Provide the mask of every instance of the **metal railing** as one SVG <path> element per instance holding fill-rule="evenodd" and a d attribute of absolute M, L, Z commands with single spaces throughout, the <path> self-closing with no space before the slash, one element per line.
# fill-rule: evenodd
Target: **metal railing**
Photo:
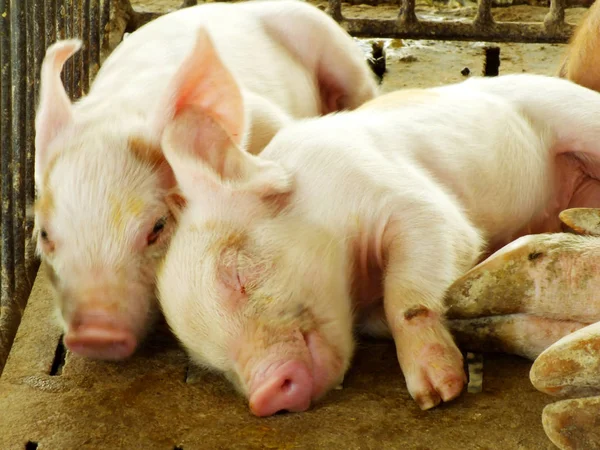
<path fill-rule="evenodd" d="M 100 63 L 100 50 L 106 34 L 104 30 L 109 20 L 111 9 L 111 0 L 0 0 L 0 220 L 1 226 L 0 237 L 0 374 L 4 366 L 21 318 L 39 263 L 34 253 L 34 243 L 30 242 L 34 222 L 26 216 L 34 201 L 34 121 L 39 89 L 39 73 L 46 48 L 58 39 L 80 37 L 85 45 L 65 66 L 62 77 L 67 91 L 73 101 L 87 91 Z"/>
<path fill-rule="evenodd" d="M 567 42 L 573 31 L 574 26 L 565 22 L 565 9 L 567 5 L 566 0 L 551 0 L 550 8 L 543 22 L 496 22 L 493 17 L 492 10 L 492 0 L 479 0 L 476 15 L 470 23 L 455 21 L 436 22 L 419 20 L 415 12 L 415 0 L 401 0 L 398 15 L 395 19 L 354 19 L 346 18 L 343 14 L 341 0 L 328 0 L 328 12 L 334 19 L 352 35 L 356 37 L 373 37 L 452 40 L 468 40 L 502 42 L 543 43 L 563 43 Z"/>

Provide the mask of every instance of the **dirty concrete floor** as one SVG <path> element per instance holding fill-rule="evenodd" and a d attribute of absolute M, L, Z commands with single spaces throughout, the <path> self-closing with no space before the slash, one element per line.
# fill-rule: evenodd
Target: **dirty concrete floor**
<path fill-rule="evenodd" d="M 393 343 L 385 341 L 362 341 L 342 389 L 334 391 L 308 412 L 261 419 L 251 416 L 244 400 L 222 378 L 190 367 L 186 357 L 167 331 L 158 332 L 132 360 L 123 363 L 95 362 L 76 357 L 67 352 L 64 366 L 55 363 L 62 359 L 57 349 L 61 330 L 50 321 L 53 311 L 47 279 L 40 273 L 0 383 L 0 449 L 165 449 L 244 449 L 248 448 L 457 450 L 512 449 L 533 450 L 554 448 L 543 432 L 540 418 L 543 407 L 555 399 L 535 391 L 528 379 L 529 362 L 512 356 L 485 355 L 483 392 L 476 394 L 465 393 L 456 401 L 427 412 L 420 411 L 408 394 L 396 361 Z M 382 88 L 385 92 L 402 87 L 422 87 L 463 80 L 461 72 L 467 66 L 474 75 L 481 74 L 485 43 L 417 41 L 388 41 L 388 70 Z M 501 73 L 528 72 L 555 75 L 564 46 L 531 44 L 501 44 Z M 515 7 L 500 10 L 508 19 L 515 15 L 540 20 L 546 8 Z M 151 2 L 156 10 L 178 6 L 181 0 L 159 0 Z M 582 9 L 570 9 L 567 16 L 574 24 L 581 16 Z M 373 14 L 371 6 L 359 5 L 354 10 L 358 14 Z"/>
<path fill-rule="evenodd" d="M 260 419 L 251 415 L 245 403 L 221 377 L 189 367 L 186 356 L 166 331 L 157 332 L 133 359 L 122 363 L 96 362 L 66 354 L 64 365 L 59 366 L 61 352 L 56 352 L 61 330 L 48 320 L 54 311 L 48 281 L 40 272 L 0 383 L 0 449 L 7 450 L 29 448 L 27 442 L 37 443 L 40 450 L 98 449 L 270 449 L 324 449 L 489 450 L 496 449 L 549 450 L 554 448 L 544 435 L 540 420 L 542 408 L 553 399 L 536 391 L 528 381 L 529 362 L 518 358 L 499 355 L 485 355 L 483 392 L 476 394 L 465 393 L 456 401 L 430 411 L 422 412 L 409 396 L 397 364 L 393 344 L 387 341 L 362 341 L 351 369 L 344 380 L 343 389 L 333 391 L 308 412 Z"/>

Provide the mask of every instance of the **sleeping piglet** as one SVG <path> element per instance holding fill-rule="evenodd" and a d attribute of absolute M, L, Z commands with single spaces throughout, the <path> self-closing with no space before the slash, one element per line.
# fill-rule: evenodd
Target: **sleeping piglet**
<path fill-rule="evenodd" d="M 324 12 L 300 1 L 283 0 L 225 4 L 206 4 L 167 14 L 138 29 L 119 45 L 103 64 L 88 95 L 72 105 L 59 78 L 64 62 L 82 46 L 79 40 L 60 41 L 49 47 L 42 66 L 40 102 L 36 117 L 35 222 L 40 254 L 56 292 L 59 314 L 65 329 L 65 345 L 75 353 L 93 358 L 122 359 L 132 354 L 149 329 L 158 309 L 154 293 L 156 264 L 161 260 L 176 224 L 166 202 L 182 200 L 174 193 L 175 179 L 161 151 L 160 140 L 165 125 L 190 110 L 203 111 L 228 132 L 227 140 L 252 153 L 258 153 L 280 127 L 294 119 L 315 116 L 339 110 L 355 108 L 375 96 L 376 84 L 362 54 L 350 36 Z M 222 140 L 205 121 L 187 124 L 209 146 L 221 147 Z"/>
<path fill-rule="evenodd" d="M 168 323 L 196 363 L 224 373 L 247 398 L 253 414 L 267 416 L 282 410 L 303 411 L 341 381 L 351 361 L 354 346 L 353 327 L 378 336 L 391 334 L 410 394 L 424 410 L 459 396 L 465 382 L 462 357 L 444 323 L 444 295 L 449 286 L 487 254 L 524 234 L 559 230 L 558 210 L 599 201 L 598 162 L 600 152 L 600 94 L 561 79 L 521 74 L 471 80 L 438 88 L 400 91 L 376 98 L 358 110 L 298 122 L 282 128 L 259 156 L 247 154 L 230 137 L 231 131 L 198 108 L 188 110 L 168 125 L 161 141 L 188 205 L 184 211 L 172 204 L 180 224 L 158 274 L 159 301 Z M 190 125 L 197 123 L 212 131 L 210 140 Z"/>

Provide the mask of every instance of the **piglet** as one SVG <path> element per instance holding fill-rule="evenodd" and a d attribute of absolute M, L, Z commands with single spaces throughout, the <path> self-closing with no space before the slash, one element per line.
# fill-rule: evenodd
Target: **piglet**
<path fill-rule="evenodd" d="M 598 201 L 598 183 L 593 176 L 600 153 L 600 95 L 566 80 L 523 74 L 471 80 L 438 88 L 400 91 L 376 98 L 358 110 L 302 121 L 283 128 L 258 157 L 244 152 L 228 136 L 232 133 L 199 110 L 190 110 L 170 124 L 163 135 L 163 148 L 188 203 L 186 210 L 173 209 L 181 223 L 159 273 L 159 299 L 167 321 L 196 363 L 223 372 L 246 397 L 253 413 L 265 417 L 281 410 L 302 411 L 340 382 L 351 361 L 354 346 L 353 325 L 372 335 L 392 335 L 409 392 L 424 410 L 459 396 L 465 381 L 462 357 L 444 323 L 444 295 L 449 286 L 485 255 L 526 233 L 561 228 L 553 213 L 570 204 Z M 211 124 L 218 146 L 208 146 L 190 124 L 200 122 Z"/>
<path fill-rule="evenodd" d="M 220 148 L 225 140 L 254 154 L 260 151 L 280 127 L 294 119 L 309 117 L 344 109 L 353 109 L 375 96 L 376 84 L 360 51 L 348 34 L 323 12 L 303 2 L 282 0 L 227 4 L 219 3 L 202 5 L 167 14 L 135 31 L 113 51 L 101 68 L 88 95 L 72 105 L 61 83 L 60 75 L 64 62 L 81 47 L 80 40 L 60 41 L 49 47 L 41 69 L 41 96 L 36 118 L 36 156 L 35 179 L 38 197 L 34 210 L 39 253 L 56 292 L 60 320 L 64 324 L 66 346 L 74 353 L 92 358 L 121 359 L 132 354 L 150 327 L 156 314 L 155 271 L 163 256 L 176 223 L 166 202 L 180 202 L 173 174 L 162 153 L 160 139 L 167 122 L 200 110 L 213 120 L 187 123 L 208 147 Z M 226 137 L 214 133 L 215 126 L 227 129 Z"/>

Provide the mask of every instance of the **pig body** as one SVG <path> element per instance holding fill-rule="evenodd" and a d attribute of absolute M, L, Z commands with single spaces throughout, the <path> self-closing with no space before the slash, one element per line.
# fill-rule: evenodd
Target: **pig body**
<path fill-rule="evenodd" d="M 208 149 L 194 133 L 186 132 L 186 124 L 199 119 L 192 114 L 172 124 L 163 137 L 163 147 L 189 204 L 159 277 L 160 300 L 166 319 L 195 361 L 226 373 L 249 399 L 254 414 L 268 415 L 280 410 L 302 411 L 342 379 L 353 352 L 352 324 L 358 322 L 364 331 L 379 335 L 392 333 L 409 391 L 423 409 L 458 396 L 464 384 L 462 357 L 442 322 L 444 293 L 455 279 L 476 264 L 482 254 L 533 229 L 561 227 L 551 219 L 555 210 L 592 199 L 587 196 L 595 187 L 594 169 L 600 146 L 600 128 L 593 119 L 600 108 L 600 95 L 567 81 L 529 74 L 470 81 L 432 89 L 399 91 L 373 100 L 358 111 L 298 122 L 281 130 L 257 158 L 242 153 L 230 142 Z"/>
<path fill-rule="evenodd" d="M 352 40 L 328 15 L 301 1 L 264 1 L 239 4 L 213 4 L 196 6 L 165 15 L 131 34 L 104 62 L 88 95 L 71 105 L 59 78 L 63 63 L 81 46 L 79 40 L 60 41 L 49 48 L 42 67 L 40 103 L 36 118 L 36 161 L 35 178 L 38 195 L 35 210 L 38 249 L 57 293 L 60 316 L 65 327 L 65 343 L 70 350 L 89 357 L 119 359 L 130 355 L 148 330 L 156 311 L 154 291 L 156 265 L 161 260 L 175 225 L 166 203 L 182 201 L 173 191 L 176 184 L 159 144 L 165 125 L 188 109 L 208 111 L 215 122 L 229 129 L 229 139 L 248 152 L 258 153 L 284 123 L 341 109 L 353 109 L 374 96 L 376 87 L 363 56 Z M 210 127 L 189 124 L 202 131 L 205 141 L 217 138 Z"/>

